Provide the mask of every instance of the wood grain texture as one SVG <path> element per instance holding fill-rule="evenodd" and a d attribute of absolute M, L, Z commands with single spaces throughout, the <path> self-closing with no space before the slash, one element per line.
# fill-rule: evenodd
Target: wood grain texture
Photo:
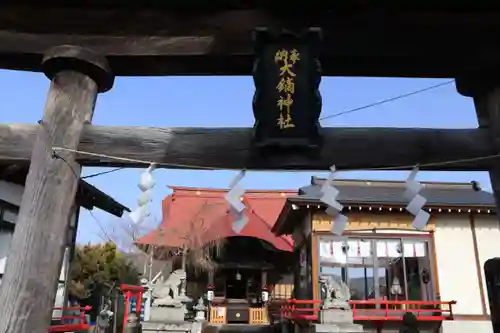
<path fill-rule="evenodd" d="M 59 153 L 62 158 L 53 158 L 50 146 L 58 145 L 77 148 L 83 128 L 84 122 L 91 122 L 97 91 L 97 84 L 87 76 L 71 71 L 64 71 L 55 76 L 49 91 L 42 124 L 33 128 L 31 144 L 25 148 L 31 152 L 31 162 L 6 268 L 0 289 L 0 333 L 45 333 L 50 323 L 57 285 L 62 262 L 66 237 L 80 171 L 80 167 L 75 161 L 75 154 L 64 152 Z"/>
<path fill-rule="evenodd" d="M 285 14 L 261 4 L 237 3 L 221 9 L 220 3 L 209 10 L 194 6 L 197 10 L 180 10 L 168 1 L 169 5 L 131 6 L 101 6 L 88 4 L 76 7 L 57 5 L 36 6 L 32 4 L 16 5 L 0 4 L 0 67 L 36 71 L 40 71 L 40 55 L 44 52 L 43 47 L 69 43 L 106 51 L 113 71 L 116 75 L 249 75 L 252 69 L 253 55 L 252 29 L 259 26 L 322 27 L 324 35 L 321 59 L 324 76 L 437 77 L 442 78 L 457 77 L 486 63 L 495 65 L 500 57 L 500 48 L 488 42 L 500 34 L 500 21 L 498 12 L 485 9 L 473 12 L 449 11 L 445 10 L 419 11 L 401 9 L 381 10 L 371 6 L 346 6 L 337 2 L 328 5 L 332 10 L 326 10 L 324 5 L 317 3 L 304 5 L 299 15 L 290 12 Z M 462 38 L 466 34 L 476 38 Z"/>
<path fill-rule="evenodd" d="M 11 52 L 15 52 L 31 54 L 42 54 L 47 50 L 62 45 L 77 45 L 91 49 L 98 53 L 110 56 L 178 56 L 201 55 L 211 53 L 214 42 L 214 36 L 181 36 L 177 37 L 161 36 L 115 36 L 54 34 L 44 35 L 28 33 L 18 33 L 0 30 L 0 52 L 6 53 Z"/>
<path fill-rule="evenodd" d="M 164 165 L 159 167 L 196 168 L 267 170 L 287 169 L 306 170 L 327 170 L 332 165 L 336 165 L 338 169 L 366 169 L 397 166 L 412 166 L 420 163 L 425 170 L 488 170 L 492 160 L 484 160 L 427 167 L 425 163 L 474 158 L 494 154 L 487 131 L 482 129 L 423 129 L 401 128 L 323 128 L 324 145 L 318 158 L 312 158 L 300 153 L 278 153 L 263 157 L 252 149 L 253 132 L 251 128 L 162 128 L 140 127 L 113 127 L 86 125 L 79 148 L 83 151 L 146 161 L 153 161 Z M 7 163 L 17 163 L 28 162 L 36 133 L 36 125 L 9 124 L 0 126 L 0 161 Z M 79 155 L 78 162 L 87 166 L 113 166 L 144 167 L 144 164 L 120 161 L 106 158 Z"/>

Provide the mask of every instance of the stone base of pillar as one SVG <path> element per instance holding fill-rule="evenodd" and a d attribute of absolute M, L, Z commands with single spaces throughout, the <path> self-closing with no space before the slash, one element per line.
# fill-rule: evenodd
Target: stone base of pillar
<path fill-rule="evenodd" d="M 156 321 L 149 321 L 142 324 L 142 332 L 161 333 L 200 333 L 204 331 L 204 327 L 208 326 L 206 322 L 192 322 L 172 323 L 168 323 Z"/>
<path fill-rule="evenodd" d="M 363 326 L 358 324 L 315 324 L 315 332 L 318 333 L 353 333 L 364 332 Z"/>
<path fill-rule="evenodd" d="M 363 326 L 358 324 L 353 324 L 353 314 L 351 310 L 335 309 L 323 309 L 320 313 L 320 324 L 315 324 L 316 330 L 317 333 L 328 332 L 330 333 L 335 332 L 350 333 L 359 332 L 363 332 Z"/>
<path fill-rule="evenodd" d="M 185 311 L 184 307 L 151 307 L 150 312 L 150 320 L 148 321 L 167 323 L 172 323 L 176 324 L 180 323 L 184 323 Z"/>

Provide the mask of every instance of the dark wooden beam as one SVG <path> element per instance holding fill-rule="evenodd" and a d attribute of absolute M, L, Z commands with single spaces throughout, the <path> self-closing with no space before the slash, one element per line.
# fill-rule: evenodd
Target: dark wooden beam
<path fill-rule="evenodd" d="M 474 98 L 474 102 L 479 121 L 488 133 L 489 134 L 490 144 L 496 153 L 500 153 L 500 81 L 496 87 L 489 87 L 481 91 L 477 88 Z M 492 163 L 489 172 L 492 188 L 495 198 L 497 209 L 498 212 L 500 209 L 500 160 L 492 161 Z M 475 83 L 481 83 L 479 81 Z"/>
<path fill-rule="evenodd" d="M 485 85 L 483 80 L 476 80 L 469 83 L 476 89 L 472 89 L 474 102 L 480 123 L 487 129 L 490 135 L 490 142 L 496 152 L 500 153 L 500 80 L 497 72 L 496 80 L 487 80 L 491 85 Z M 500 161 L 498 160 L 492 162 L 492 166 L 489 172 L 492 188 L 496 204 L 496 210 L 500 211 Z M 498 313 L 500 309 L 497 302 L 492 301 L 498 296 L 494 294 L 494 288 L 489 288 L 494 284 L 493 280 L 489 279 L 488 272 L 490 258 L 484 265 L 486 275 L 488 296 L 489 300 L 490 312 L 492 314 Z M 491 316 L 493 331 L 498 332 L 500 325 L 500 318 L 497 316 Z M 483 302 L 483 312 L 486 313 L 485 302 Z M 472 231 L 474 226 L 472 218 L 471 223 Z M 480 297 L 484 297 L 484 290 Z M 481 280 L 478 281 L 481 285 Z M 497 229 L 499 224 L 497 222 Z"/>
<path fill-rule="evenodd" d="M 191 6 L 187 0 L 182 2 L 189 7 L 189 11 L 171 5 L 174 1 L 169 1 L 166 5 L 146 6 L 141 1 L 140 6 L 129 6 L 122 3 L 116 6 L 101 5 L 104 1 L 94 5 L 88 3 L 75 6 L 69 6 L 54 4 L 21 4 L 19 0 L 10 5 L 7 0 L 0 3 L 0 30 L 5 30 L 36 33 L 100 34 L 107 35 L 119 34 L 126 35 L 169 35 L 173 36 L 186 35 L 196 36 L 218 32 L 241 32 L 260 25 L 273 26 L 284 24 L 305 26 L 310 25 L 349 28 L 336 37 L 344 39 L 344 34 L 356 34 L 360 37 L 367 32 L 372 36 L 377 32 L 384 30 L 392 37 L 397 31 L 390 30 L 396 25 L 409 31 L 429 34 L 431 29 L 440 34 L 444 29 L 456 32 L 450 38 L 465 31 L 479 31 L 485 27 L 496 29 L 500 26 L 498 21 L 499 13 L 494 6 L 485 6 L 468 11 L 458 10 L 442 7 L 416 11 L 409 8 L 389 8 L 384 6 L 382 11 L 375 6 L 345 6 L 339 2 L 308 1 L 297 11 L 289 10 L 283 11 L 281 6 L 267 6 L 273 1 L 266 1 L 256 5 L 235 0 L 239 6 L 229 6 L 220 4 L 227 1 L 209 2 L 202 0 L 203 4 L 215 5 L 208 9 L 201 6 Z M 404 39 L 386 41 L 393 45 L 405 43 Z M 365 31 L 369 27 L 375 27 L 376 31 Z M 379 19 L 385 19 L 382 25 Z M 50 25 L 46 24 L 47 20 L 51 21 Z M 232 25 L 233 30 L 228 28 Z M 328 21 L 333 18 L 337 20 Z"/>
<path fill-rule="evenodd" d="M 340 169 L 368 169 L 385 167 L 422 165 L 422 169 L 433 170 L 481 171 L 488 170 L 491 165 L 492 160 L 482 160 L 436 166 L 425 166 L 426 163 L 475 158 L 496 154 L 490 142 L 487 129 L 426 129 L 404 128 L 323 128 L 324 145 L 318 158 L 312 158 L 300 153 L 278 153 L 262 158 L 256 154 L 251 145 L 253 133 L 252 128 L 162 128 L 140 127 L 112 127 L 88 125 L 84 130 L 79 149 L 88 152 L 116 156 L 133 160 L 153 161 L 179 168 L 204 168 L 270 170 L 284 169 L 297 170 L 325 170 L 334 164 Z M 36 135 L 37 125 L 0 125 L 0 161 L 21 163 L 29 161 L 30 152 Z M 82 164 L 88 166 L 113 166 L 142 167 L 145 165 L 132 161 L 122 161 L 96 156 L 78 155 L 77 160 Z"/>
<path fill-rule="evenodd" d="M 182 11 L 162 6 L 127 7 L 85 6 L 79 7 L 24 5 L 0 5 L 0 68 L 40 71 L 41 56 L 48 47 L 67 44 L 93 48 L 107 56 L 114 74 L 122 76 L 152 75 L 250 75 L 253 60 L 252 29 L 259 26 L 285 26 L 290 27 L 317 26 L 323 29 L 324 35 L 321 59 L 324 76 L 431 77 L 435 78 L 456 77 L 492 59 L 500 59 L 500 47 L 482 42 L 500 35 L 500 13 L 495 11 L 456 12 L 442 11 L 378 10 L 374 7 L 326 9 L 318 4 L 313 8 L 301 8 L 300 15 L 282 14 L 269 8 L 265 9 L 254 6 L 244 9 Z M 473 34 L 478 38 L 464 39 L 463 34 Z"/>
<path fill-rule="evenodd" d="M 44 71 L 52 81 L 45 106 L 43 119 L 27 150 L 31 160 L 7 263 L 0 290 L 0 332 L 11 333 L 45 333 L 50 324 L 64 252 L 71 213 L 74 213 L 74 201 L 81 167 L 75 160 L 76 154 L 66 151 L 54 159 L 50 147 L 60 144 L 77 149 L 85 124 L 91 121 L 98 91 L 104 91 L 111 88 L 113 80 L 109 73 L 109 68 L 106 59 L 84 49 L 71 47 L 63 47 L 47 51 L 44 61 Z"/>
<path fill-rule="evenodd" d="M 51 34 L 45 35 L 4 31 L 0 31 L 0 53 L 16 53 L 37 54 L 42 55 L 48 49 L 62 45 L 80 45 L 99 53 L 111 56 L 183 56 L 204 55 L 209 53 L 213 53 L 214 40 L 213 36 L 179 36 L 175 37 L 161 36 L 119 36 L 85 35 Z"/>

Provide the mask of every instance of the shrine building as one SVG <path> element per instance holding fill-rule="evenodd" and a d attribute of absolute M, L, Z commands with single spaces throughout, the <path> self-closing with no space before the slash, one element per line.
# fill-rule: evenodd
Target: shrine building
<path fill-rule="evenodd" d="M 159 228 L 140 239 L 139 243 L 174 249 L 189 246 L 190 239 L 196 238 L 200 244 L 222 239 L 222 251 L 212 252 L 217 265 L 214 271 L 197 273 L 187 267 L 187 294 L 195 299 L 206 294 L 208 289 L 213 289 L 215 296 L 210 306 L 209 321 L 215 324 L 264 324 L 272 322 L 271 304 L 293 298 L 305 300 L 322 300 L 320 277 L 332 275 L 345 282 L 351 291 L 350 303 L 355 322 L 362 324 L 367 329 L 390 330 L 396 327 L 407 310 L 417 314 L 421 332 L 435 332 L 441 327 L 444 333 L 493 332 L 483 267 L 486 260 L 499 255 L 497 244 L 500 234 L 493 195 L 480 189 L 478 183 L 425 183 L 421 194 L 428 200 L 424 209 L 431 214 L 431 220 L 423 231 L 412 228 L 413 216 L 405 211 L 404 182 L 382 181 L 339 180 L 334 182 L 349 222 L 342 237 L 331 235 L 332 218 L 325 213 L 326 206 L 320 202 L 322 179 L 313 177 L 309 185 L 294 191 L 263 191 L 247 190 L 241 200 L 246 206 L 247 224 L 238 235 L 231 228 L 235 218 L 228 210 L 224 197 L 227 190 L 178 187 L 172 187 L 173 193 L 163 200 L 163 219 Z M 269 291 L 269 301 L 261 300 L 262 289 Z M 172 269 L 179 268 L 180 262 L 174 261 Z"/>
<path fill-rule="evenodd" d="M 277 235 L 293 234 L 295 252 L 302 253 L 301 258 L 305 258 L 305 264 L 298 265 L 295 273 L 298 279 L 311 278 L 310 283 L 295 288 L 295 298 L 320 299 L 319 277 L 323 275 L 335 275 L 349 286 L 351 294 L 351 306 L 355 321 L 368 328 L 395 329 L 402 314 L 411 310 L 418 318 L 421 331 L 435 332 L 441 325 L 443 333 L 480 332 L 493 332 L 483 266 L 488 259 L 499 256 L 500 252 L 497 245 L 500 233 L 493 194 L 480 189 L 478 183 L 423 183 L 424 187 L 421 193 L 428 201 L 424 208 L 432 216 L 424 231 L 417 231 L 412 226 L 413 216 L 404 210 L 408 202 L 404 200 L 405 182 L 380 181 L 339 180 L 334 183 L 339 192 L 338 200 L 344 205 L 344 213 L 350 219 L 342 238 L 331 235 L 332 218 L 325 214 L 325 206 L 320 200 L 323 180 L 313 177 L 310 185 L 301 188 L 298 195 L 288 198 L 273 228 Z"/>
<path fill-rule="evenodd" d="M 222 242 L 222 251 L 213 251 L 213 257 L 216 262 L 216 271 L 197 273 L 187 265 L 187 295 L 195 299 L 205 295 L 207 287 L 213 288 L 214 294 L 211 321 L 215 323 L 250 323 L 261 324 L 267 322 L 265 318 L 265 308 L 260 299 L 262 288 L 270 285 L 274 286 L 271 296 L 279 297 L 283 299 L 290 298 L 293 289 L 292 270 L 295 260 L 292 238 L 288 236 L 275 236 L 271 230 L 285 204 L 286 197 L 298 195 L 296 191 L 257 191 L 247 190 L 242 199 L 246 207 L 247 224 L 240 233 L 236 233 L 231 229 L 235 218 L 229 211 L 224 197 L 228 190 L 172 187 L 173 193 L 163 200 L 163 219 L 160 226 L 154 231 L 138 240 L 138 244 L 145 244 L 172 249 L 187 247 L 188 249 L 219 240 Z M 181 268 L 181 260 L 175 260 L 170 270 Z"/>

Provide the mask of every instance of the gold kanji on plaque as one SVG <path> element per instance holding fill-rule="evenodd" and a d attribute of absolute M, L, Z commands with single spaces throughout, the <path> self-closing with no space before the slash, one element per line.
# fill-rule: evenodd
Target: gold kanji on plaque
<path fill-rule="evenodd" d="M 277 106 L 279 109 L 279 116 L 277 120 L 277 126 L 281 129 L 295 128 L 292 116 L 292 108 L 294 101 L 293 97 L 295 92 L 295 80 L 296 74 L 293 70 L 293 66 L 300 60 L 300 55 L 297 49 L 288 50 L 286 49 L 279 49 L 275 54 L 274 60 L 279 66 L 279 75 L 280 79 L 275 89 L 281 94 L 277 102 Z"/>
<path fill-rule="evenodd" d="M 278 119 L 277 120 L 277 124 L 280 129 L 293 128 L 296 126 L 292 123 L 292 119 L 290 114 L 289 113 L 285 113 L 285 116 L 284 114 L 280 112 L 280 115 Z"/>
<path fill-rule="evenodd" d="M 287 93 L 294 94 L 295 92 L 295 83 L 293 78 L 289 77 L 285 78 L 286 77 L 282 77 L 276 87 L 277 91 Z"/>
<path fill-rule="evenodd" d="M 280 113 L 280 115 L 277 121 L 278 126 L 281 129 L 292 128 L 296 126 L 293 124 L 293 120 L 291 116 L 291 108 L 294 102 L 293 97 L 292 99 L 292 94 L 286 94 L 286 98 L 280 97 L 281 98 L 277 101 L 277 105 L 279 109 Z"/>
<path fill-rule="evenodd" d="M 295 49 L 294 49 L 290 52 L 289 59 L 292 63 L 294 65 L 300 60 L 300 56 L 299 52 Z"/>
<path fill-rule="evenodd" d="M 286 94 L 286 97 L 284 98 L 281 96 L 277 102 L 277 105 L 281 112 L 282 111 L 286 111 L 286 112 L 290 111 L 291 107 L 292 106 L 294 101 L 293 102 L 292 94 Z"/>

